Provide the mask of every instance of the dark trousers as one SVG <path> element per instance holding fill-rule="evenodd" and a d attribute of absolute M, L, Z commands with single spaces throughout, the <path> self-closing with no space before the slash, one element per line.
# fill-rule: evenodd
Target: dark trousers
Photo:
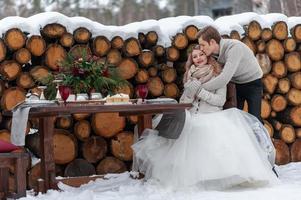
<path fill-rule="evenodd" d="M 243 109 L 244 103 L 244 101 L 247 101 L 248 107 L 248 112 L 256 117 L 261 121 L 262 121 L 261 116 L 261 101 L 263 92 L 263 88 L 261 79 L 258 79 L 251 82 L 243 84 L 236 84 L 237 100 L 237 106 L 239 109 Z"/>

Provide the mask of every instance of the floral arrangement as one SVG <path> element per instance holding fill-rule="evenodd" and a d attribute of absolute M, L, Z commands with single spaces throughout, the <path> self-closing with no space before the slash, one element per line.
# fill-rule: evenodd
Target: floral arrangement
<path fill-rule="evenodd" d="M 57 72 L 52 73 L 44 82 L 48 87 L 48 92 L 46 89 L 45 93 L 49 99 L 53 99 L 55 96 L 55 83 L 52 82 L 55 80 L 61 80 L 61 84 L 70 87 L 74 94 L 82 93 L 99 92 L 103 94 L 113 94 L 116 89 L 126 82 L 117 75 L 116 67 L 102 62 L 100 58 L 96 56 L 88 55 L 84 52 L 81 57 L 76 57 L 69 53 L 63 61 L 59 63 Z"/>

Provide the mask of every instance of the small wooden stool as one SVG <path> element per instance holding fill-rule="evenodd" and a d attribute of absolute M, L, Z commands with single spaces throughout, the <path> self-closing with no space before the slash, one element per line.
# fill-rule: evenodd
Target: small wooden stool
<path fill-rule="evenodd" d="M 26 195 L 26 160 L 29 156 L 28 153 L 18 152 L 14 153 L 0 153 L 0 199 L 12 198 L 14 199 L 27 196 Z M 15 169 L 15 172 L 14 176 L 16 187 L 16 191 L 14 192 L 9 192 L 8 188 L 9 172 L 9 167 L 13 165 Z"/>

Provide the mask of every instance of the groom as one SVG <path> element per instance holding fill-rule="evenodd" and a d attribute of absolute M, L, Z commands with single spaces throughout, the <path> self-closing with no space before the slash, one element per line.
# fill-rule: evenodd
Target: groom
<path fill-rule="evenodd" d="M 203 84 L 201 87 L 210 91 L 218 89 L 227 85 L 230 81 L 236 83 L 237 105 L 238 109 L 243 109 L 244 101 L 247 101 L 249 113 L 253 114 L 255 116 L 261 121 L 260 115 L 261 111 L 262 84 L 261 80 L 263 73 L 257 60 L 252 51 L 243 43 L 237 40 L 229 39 L 222 39 L 217 29 L 211 26 L 207 26 L 197 33 L 198 40 L 201 50 L 203 50 L 207 56 L 213 56 L 217 57 L 217 61 L 224 64 L 221 74 L 215 78 Z"/>

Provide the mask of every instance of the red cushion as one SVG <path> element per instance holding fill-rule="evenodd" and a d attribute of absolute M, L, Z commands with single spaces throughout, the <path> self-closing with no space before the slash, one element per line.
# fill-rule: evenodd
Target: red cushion
<path fill-rule="evenodd" d="M 1 140 L 0 141 L 0 153 L 6 153 L 19 149 L 19 147 L 11 143 Z"/>

